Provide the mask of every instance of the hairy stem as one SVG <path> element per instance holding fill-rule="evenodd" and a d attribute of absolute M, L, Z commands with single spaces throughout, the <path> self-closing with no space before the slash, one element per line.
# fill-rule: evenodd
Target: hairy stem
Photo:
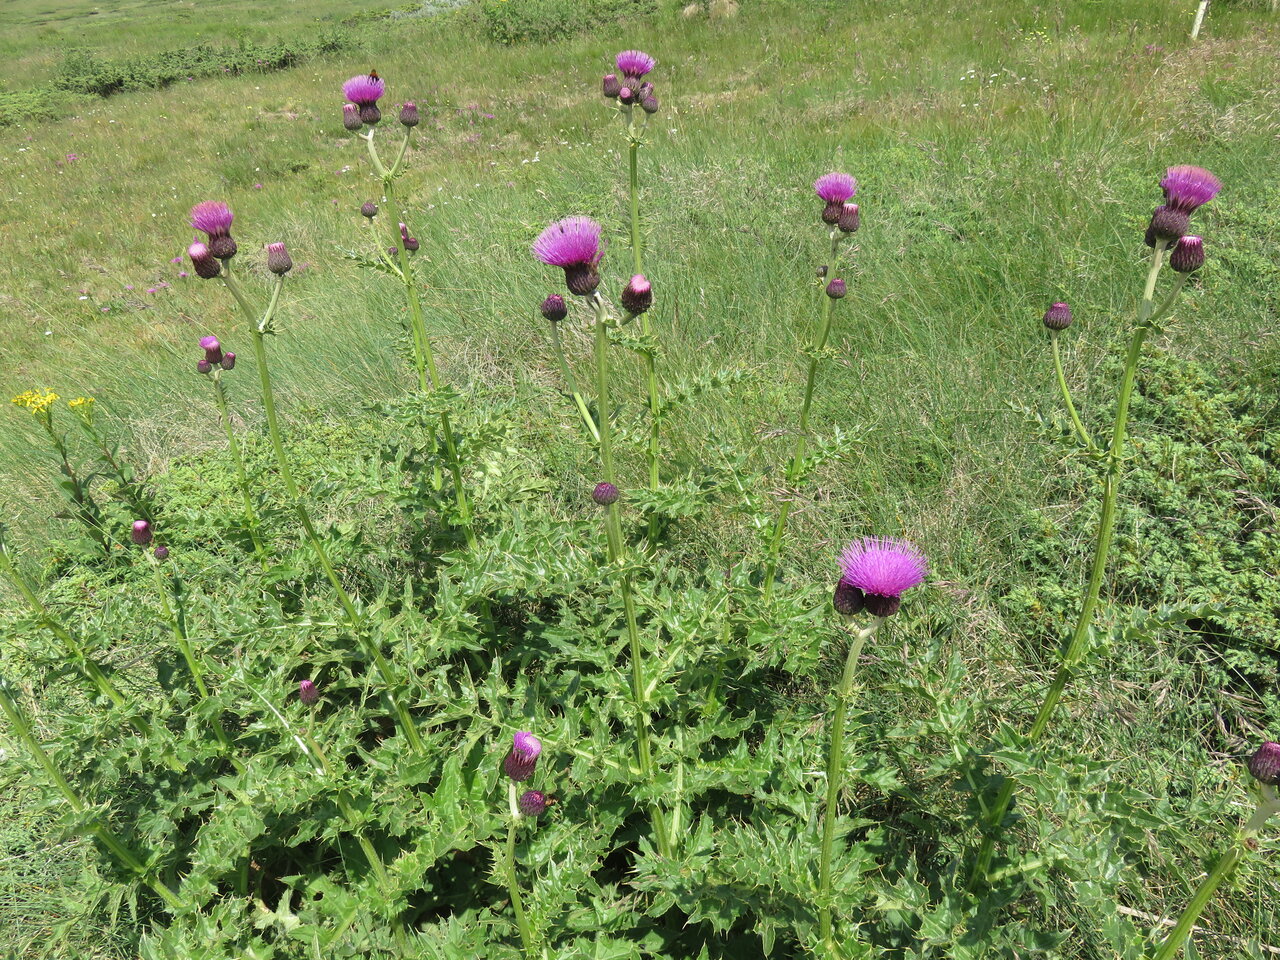
<path fill-rule="evenodd" d="M 1090 451 L 1096 451 L 1096 445 L 1081 422 L 1067 385 L 1062 364 L 1058 330 L 1051 330 L 1050 335 L 1055 369 L 1060 390 L 1076 433 L 1080 439 Z"/>
<path fill-rule="evenodd" d="M 505 864 L 509 894 L 519 930 L 522 944 L 522 952 L 526 960 L 534 960 L 534 944 L 531 927 L 523 905 L 516 868 L 516 839 L 518 824 L 522 818 L 516 803 L 516 786 L 514 781 L 508 782 L 510 814 L 508 835 L 505 851 Z"/>
<path fill-rule="evenodd" d="M 568 364 L 564 353 L 562 341 L 559 330 L 559 322 L 550 322 L 553 345 L 562 376 L 570 390 L 580 417 L 591 435 L 594 442 L 599 443 L 599 429 L 587 406 L 585 399 L 580 391 L 577 380 Z"/>
<path fill-rule="evenodd" d="M 224 386 L 221 381 L 220 371 L 214 371 L 212 376 L 215 398 L 228 443 L 244 505 L 247 525 L 256 556 L 265 572 L 267 565 L 267 555 L 259 533 L 259 523 L 253 503 L 250 485 L 239 444 L 236 438 L 229 412 L 229 408 Z"/>

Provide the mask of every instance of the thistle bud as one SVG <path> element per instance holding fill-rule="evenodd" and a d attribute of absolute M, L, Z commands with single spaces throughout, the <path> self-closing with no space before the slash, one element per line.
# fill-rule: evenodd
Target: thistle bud
<path fill-rule="evenodd" d="M 826 285 L 826 295 L 833 300 L 841 299 L 845 297 L 847 292 L 847 287 L 845 281 L 840 278 L 834 278 Z"/>
<path fill-rule="evenodd" d="M 299 700 L 305 705 L 310 706 L 317 702 L 320 696 L 317 686 L 310 680 L 303 680 L 299 682 L 298 692 Z"/>
<path fill-rule="evenodd" d="M 205 351 L 205 359 L 211 364 L 219 363 L 223 358 L 223 354 L 219 340 L 214 336 L 210 335 L 202 338 L 199 342 L 200 347 Z"/>
<path fill-rule="evenodd" d="M 548 799 L 543 792 L 535 790 L 530 790 L 521 794 L 517 800 L 517 808 L 522 815 L 528 817 L 536 817 L 544 813 L 548 805 Z"/>
<path fill-rule="evenodd" d="M 516 782 L 525 782 L 533 775 L 542 747 L 541 743 L 531 732 L 521 731 L 514 735 L 513 748 L 503 761 L 503 768 L 506 775 Z"/>
<path fill-rule="evenodd" d="M 567 306 L 563 297 L 558 294 L 551 294 L 540 305 L 540 310 L 545 319 L 553 323 L 564 320 L 567 315 Z"/>
<path fill-rule="evenodd" d="M 399 116 L 400 123 L 406 127 L 411 128 L 417 125 L 420 121 L 419 112 L 414 102 L 406 102 L 402 107 Z"/>
<path fill-rule="evenodd" d="M 655 114 L 659 108 L 659 101 L 655 96 L 649 95 L 640 100 L 640 105 L 646 114 Z"/>
<path fill-rule="evenodd" d="M 623 87 L 616 74 L 608 74 L 603 78 L 602 85 L 602 90 L 603 96 L 607 99 L 617 99 Z"/>
<path fill-rule="evenodd" d="M 1205 261 L 1204 248 L 1202 238 L 1196 236 L 1188 235 L 1179 238 L 1170 255 L 1169 265 L 1176 271 L 1183 273 L 1191 273 L 1201 268 Z"/>
<path fill-rule="evenodd" d="M 838 229 L 843 233 L 850 234 L 857 231 L 860 225 L 860 212 L 858 204 L 846 202 L 842 206 L 837 222 Z"/>
<path fill-rule="evenodd" d="M 293 268 L 293 262 L 283 242 L 274 242 L 267 245 L 267 265 L 269 270 L 277 275 L 282 276 Z"/>
<path fill-rule="evenodd" d="M 201 359 L 197 364 L 196 368 L 198 373 L 203 374 L 207 374 L 211 372 L 214 366 L 207 360 Z"/>
<path fill-rule="evenodd" d="M 1073 318 L 1069 305 L 1064 302 L 1054 302 L 1046 312 L 1043 317 L 1044 326 L 1049 329 L 1057 331 L 1064 330 L 1072 324 Z"/>
<path fill-rule="evenodd" d="M 238 249 L 236 242 L 228 233 L 217 236 L 211 237 L 209 243 L 209 252 L 219 260 L 226 260 L 235 256 Z"/>
<path fill-rule="evenodd" d="M 359 118 L 362 123 L 373 126 L 379 123 L 381 119 L 381 113 L 376 103 L 367 103 L 359 106 Z"/>
<path fill-rule="evenodd" d="M 1280 785 L 1280 743 L 1267 741 L 1263 743 L 1250 759 L 1248 766 L 1250 772 L 1254 778 L 1264 785 L 1273 786 Z"/>
<path fill-rule="evenodd" d="M 608 506 L 617 502 L 620 498 L 620 491 L 614 484 L 607 482 L 600 482 L 594 489 L 591 496 L 594 502 L 601 506 Z"/>
<path fill-rule="evenodd" d="M 414 252 L 418 250 L 420 245 L 416 238 L 410 237 L 405 223 L 399 223 L 401 239 L 405 249 L 410 252 Z"/>
<path fill-rule="evenodd" d="M 842 580 L 836 586 L 833 597 L 833 606 L 837 613 L 844 617 L 852 617 L 862 610 L 864 606 L 864 595 L 862 590 L 855 586 Z"/>
<path fill-rule="evenodd" d="M 828 274 L 828 265 L 824 264 L 818 267 L 816 271 L 816 275 L 818 279 L 825 279 Z"/>
<path fill-rule="evenodd" d="M 359 109 L 355 104 L 349 103 L 343 105 L 343 123 L 345 128 L 349 131 L 359 131 L 362 126 Z"/>
<path fill-rule="evenodd" d="M 152 541 L 152 533 L 149 522 L 141 519 L 134 522 L 131 529 L 131 539 L 133 543 L 140 546 L 144 546 L 148 544 Z"/>
<path fill-rule="evenodd" d="M 619 100 L 624 104 L 633 104 L 636 100 L 636 95 L 633 88 L 624 85 L 620 89 L 618 96 Z"/>
<path fill-rule="evenodd" d="M 653 300 L 652 288 L 650 283 L 641 273 L 633 276 L 621 293 L 620 300 L 623 307 L 632 315 L 639 315 L 645 312 L 651 307 Z"/>
<path fill-rule="evenodd" d="M 587 296 L 593 293 L 599 287 L 600 279 L 598 271 L 591 263 L 578 263 L 564 268 L 567 289 L 573 294 L 579 296 Z"/>
<path fill-rule="evenodd" d="M 653 94 L 655 87 L 650 81 L 643 81 L 636 90 L 637 97 L 642 100 L 647 97 Z"/>
<path fill-rule="evenodd" d="M 201 279 L 210 279 L 215 278 L 221 273 L 221 265 L 212 255 L 207 245 L 202 242 L 195 242 L 190 245 L 187 251 L 195 272 Z"/>
<path fill-rule="evenodd" d="M 154 549 L 154 557 L 158 560 L 164 561 L 169 555 L 169 548 L 164 545 L 157 545 Z"/>
<path fill-rule="evenodd" d="M 360 213 L 365 217 L 371 219 L 377 215 L 378 211 L 378 206 L 372 201 L 367 201 L 360 207 Z"/>
<path fill-rule="evenodd" d="M 235 352 L 226 352 L 220 362 L 220 366 L 225 370 L 230 370 L 234 369 L 236 358 Z"/>
<path fill-rule="evenodd" d="M 828 201 L 824 207 L 821 216 L 822 221 L 827 224 L 833 226 L 837 225 L 843 212 L 844 203 L 841 201 Z"/>
<path fill-rule="evenodd" d="M 1157 207 L 1154 211 L 1145 236 L 1145 241 L 1148 246 L 1154 247 L 1158 241 L 1172 242 L 1186 234 L 1189 229 L 1189 215 L 1172 207 L 1164 205 Z"/>

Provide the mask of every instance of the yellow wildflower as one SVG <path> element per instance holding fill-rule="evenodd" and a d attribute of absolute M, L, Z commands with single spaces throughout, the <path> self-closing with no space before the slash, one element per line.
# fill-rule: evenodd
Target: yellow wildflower
<path fill-rule="evenodd" d="M 91 423 L 93 418 L 94 402 L 94 398 L 81 396 L 68 401 L 68 407 L 79 416 L 87 423 Z"/>
<path fill-rule="evenodd" d="M 42 414 L 48 411 L 60 396 L 48 390 L 41 391 L 28 390 L 12 398 L 12 402 L 36 414 Z"/>

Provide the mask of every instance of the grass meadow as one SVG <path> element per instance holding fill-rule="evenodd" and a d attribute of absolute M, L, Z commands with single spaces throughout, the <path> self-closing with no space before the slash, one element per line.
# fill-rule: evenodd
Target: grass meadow
<path fill-rule="evenodd" d="M 553 39 L 505 46 L 488 40 L 478 9 L 353 23 L 350 50 L 280 71 L 208 78 L 81 102 L 67 119 L 0 127 L 0 396 L 38 388 L 91 397 L 134 466 L 192 509 L 234 502 L 215 405 L 194 367 L 196 339 L 213 332 L 253 369 L 233 301 L 189 273 L 187 210 L 206 198 L 231 204 L 245 263 L 268 241 L 287 241 L 296 265 L 271 347 L 277 390 L 301 473 L 327 520 L 378 537 L 379 502 L 324 492 L 363 464 L 383 408 L 411 384 L 402 295 L 390 278 L 354 269 L 347 255 L 372 243 L 358 206 L 377 194 L 362 146 L 342 127 L 342 80 L 375 66 L 393 102 L 415 99 L 424 113 L 399 190 L 413 216 L 426 320 L 446 382 L 462 394 L 477 424 L 497 415 L 515 424 L 522 448 L 511 461 L 548 512 L 565 515 L 596 483 L 593 450 L 577 442 L 538 303 L 559 286 L 528 250 L 551 219 L 585 213 L 605 223 L 615 280 L 627 259 L 625 148 L 598 86 L 616 51 L 635 46 L 658 57 L 662 103 L 641 156 L 643 230 L 668 383 L 731 369 L 734 382 L 668 420 L 665 440 L 673 471 L 695 476 L 716 441 L 738 445 L 761 472 L 788 456 L 814 316 L 814 267 L 827 253 L 814 225 L 813 178 L 835 168 L 857 176 L 862 217 L 814 408 L 815 432 L 845 431 L 848 455 L 822 466 L 788 528 L 782 582 L 827 584 L 838 548 L 863 531 L 908 536 L 930 553 L 929 613 L 905 614 L 872 666 L 882 675 L 912 669 L 905 645 L 928 642 L 940 670 L 955 660 L 972 703 L 1021 728 L 1036 710 L 1058 637 L 1084 580 L 1096 487 L 1068 446 L 1041 315 L 1051 301 L 1069 300 L 1076 318 L 1063 358 L 1085 422 L 1096 435 L 1109 428 L 1119 366 L 1149 252 L 1141 240 L 1165 167 L 1186 162 L 1213 170 L 1225 188 L 1197 217 L 1209 257 L 1148 349 L 1153 371 L 1135 402 L 1133 470 L 1100 620 L 1108 629 L 1143 609 L 1192 600 L 1231 608 L 1228 626 L 1153 630 L 1093 663 L 1073 684 L 1053 732 L 1056 747 L 1096 760 L 1160 805 L 1167 819 L 1146 834 L 1149 855 L 1120 884 L 1119 917 L 1141 924 L 1177 915 L 1244 804 L 1240 758 L 1256 740 L 1280 738 L 1276 595 L 1280 321 L 1280 20 L 1262 5 L 1214 2 L 1200 40 L 1187 41 L 1195 3 L 1159 0 L 950 2 L 746 0 L 729 17 L 669 10 Z M 93 848 L 42 805 L 22 748 L 0 738 L 0 956 L 137 956 L 139 921 L 103 891 Z M 299 36 L 350 11 L 349 3 L 10 2 L 0 5 L 0 82 L 7 93 L 49 79 L 71 45 L 116 58 L 207 42 Z M 112 597 L 108 585 L 77 576 L 59 517 L 55 461 L 32 419 L 8 403 L 0 415 L 0 514 L 31 578 L 85 618 Z M 1280 863 L 1272 836 L 1203 916 L 1198 957 L 1263 957 L 1280 948 Z M 1058 906 L 1024 918 L 1073 933 L 1041 951 L 988 956 L 1116 957 L 1083 890 L 1065 880 Z M 25 678 L 41 731 L 84 704 L 65 692 L 38 695 L 16 597 L 0 594 L 0 671 Z M 730 568 L 749 549 L 750 531 L 727 510 L 677 534 L 683 562 Z M 229 382 L 249 463 L 270 473 L 259 392 L 249 372 Z M 840 671 L 834 655 L 778 693 L 820 715 L 822 686 Z M 639 364 L 617 363 L 615 397 L 638 411 L 646 389 Z M 566 323 L 566 346 L 589 381 L 590 330 Z M 885 697 L 885 722 L 905 737 L 920 706 Z M 121 640 L 121 660 L 144 661 L 156 640 L 145 630 Z M 701 956 L 764 956 L 709 935 Z M 982 956 L 916 950 L 904 942 L 885 946 L 883 956 Z M 626 448 L 619 469 L 640 478 L 641 454 Z M 84 901 L 92 904 L 69 930 L 59 925 Z"/>

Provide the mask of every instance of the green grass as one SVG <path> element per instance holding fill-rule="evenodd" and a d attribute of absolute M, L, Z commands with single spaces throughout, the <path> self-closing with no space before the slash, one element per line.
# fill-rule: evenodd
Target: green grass
<path fill-rule="evenodd" d="M 697 465 L 707 434 L 761 439 L 760 458 L 779 462 L 797 409 L 802 346 L 813 320 L 812 266 L 824 256 L 810 181 L 833 167 L 858 176 L 863 219 L 848 298 L 840 304 L 815 412 L 819 430 L 838 425 L 865 438 L 848 462 L 824 471 L 821 495 L 794 517 L 788 572 L 825 575 L 831 546 L 857 531 L 905 532 L 928 544 L 939 576 L 953 592 L 986 694 L 1024 675 L 1030 638 L 992 600 L 1020 575 L 1021 509 L 1060 494 L 1043 439 L 1020 408 L 1053 409 L 1056 401 L 1039 315 L 1051 300 L 1069 299 L 1076 314 L 1067 365 L 1094 426 L 1107 419 L 1112 387 L 1103 367 L 1125 338 L 1146 252 L 1140 237 L 1164 167 L 1188 161 L 1215 170 L 1227 187 L 1198 218 L 1211 261 L 1155 346 L 1242 381 L 1280 365 L 1272 330 L 1280 303 L 1280 189 L 1274 175 L 1280 104 L 1274 81 L 1280 26 L 1261 9 L 1216 3 L 1197 46 L 1185 40 L 1194 4 L 1136 0 L 1042 4 L 1004 0 L 987 4 L 747 2 L 732 20 L 658 18 L 555 42 L 503 48 L 488 43 L 471 16 L 393 21 L 369 31 L 357 59 L 319 60 L 291 72 L 208 80 L 91 103 L 67 121 L 0 129 L 0 396 L 46 385 L 64 396 L 89 393 L 117 420 L 135 462 L 155 472 L 219 446 L 207 385 L 193 373 L 196 338 L 211 331 L 244 357 L 248 347 L 225 290 L 178 276 L 190 205 L 214 197 L 234 206 L 244 261 L 278 238 L 308 267 L 290 284 L 273 348 L 282 395 L 300 420 L 345 420 L 360 403 L 402 394 L 410 381 L 395 344 L 400 294 L 388 277 L 353 272 L 341 252 L 371 243 L 356 208 L 373 194 L 361 145 L 340 126 L 341 80 L 376 65 L 393 100 L 416 99 L 426 112 L 402 190 L 428 268 L 427 315 L 448 381 L 478 398 L 516 396 L 532 421 L 547 421 L 559 381 L 536 305 L 559 281 L 530 258 L 527 245 L 548 220 L 577 212 L 598 216 L 611 230 L 608 288 L 617 292 L 627 264 L 619 136 L 596 88 L 610 54 L 635 45 L 659 57 L 661 109 L 642 157 L 647 270 L 655 286 L 669 378 L 740 366 L 750 373 L 725 399 L 682 416 L 670 436 L 678 463 Z M 51 75 L 66 44 L 109 47 L 113 56 L 311 29 L 311 20 L 346 13 L 350 3 L 218 4 L 217 23 L 184 4 L 69 4 L 21 2 L 0 6 L 0 79 L 16 89 Z M 8 408 L 0 436 L 1 514 L 31 543 L 43 539 L 54 500 L 52 462 L 24 413 Z M 1124 700 L 1140 719 L 1117 732 L 1105 676 L 1076 693 L 1108 720 L 1063 733 L 1109 757 L 1139 755 L 1148 737 L 1195 739 L 1207 721 L 1188 712 L 1168 717 L 1141 695 Z M 1274 929 L 1274 911 L 1242 887 L 1215 920 L 1237 931 Z M 546 426 L 540 468 L 558 482 L 582 486 L 580 454 Z M 1125 682 L 1144 685 L 1170 664 L 1168 652 L 1146 650 L 1124 660 Z M 259 408 L 246 361 L 236 400 L 256 427 Z M 1240 705 L 1233 737 L 1277 718 Z M 710 555 L 732 546 L 740 532 L 726 529 L 696 545 Z M 1175 911 L 1187 891 L 1173 887 L 1142 908 Z M 638 405 L 643 384 L 634 370 L 618 393 Z M 1275 891 L 1280 875 L 1254 867 L 1249 882 Z M 565 334 L 585 364 L 587 335 L 578 325 Z M 1038 687 L 1015 699 L 1013 711 L 1032 710 Z M 70 894 L 79 878 L 74 866 L 60 876 Z"/>

